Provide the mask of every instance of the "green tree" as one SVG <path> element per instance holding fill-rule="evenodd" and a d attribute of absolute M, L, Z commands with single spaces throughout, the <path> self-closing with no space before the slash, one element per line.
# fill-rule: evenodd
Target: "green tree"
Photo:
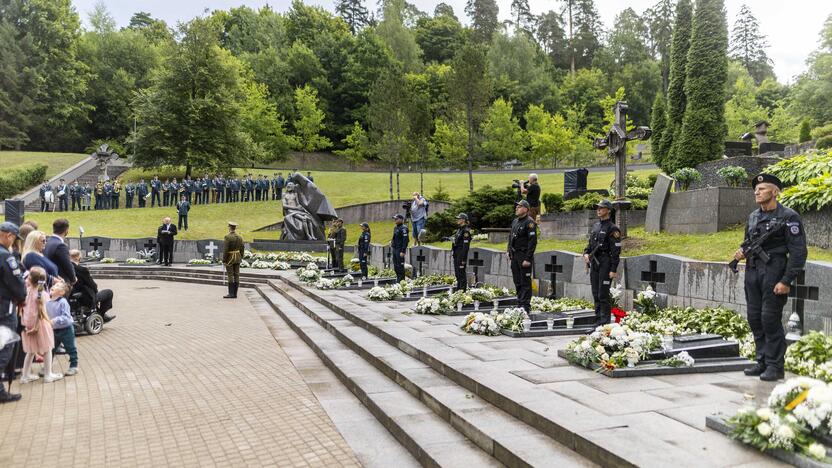
<path fill-rule="evenodd" d="M 652 157 L 654 162 L 667 173 L 671 173 L 665 165 L 665 161 L 668 160 L 675 140 L 678 140 L 687 103 L 687 96 L 685 92 L 685 84 L 687 73 L 687 63 L 692 27 L 693 6 L 690 0 L 679 0 L 677 4 L 670 56 L 669 83 L 667 93 L 667 124 L 657 149 L 653 150 Z"/>
<path fill-rule="evenodd" d="M 325 116 L 318 104 L 317 91 L 308 85 L 295 89 L 295 113 L 296 117 L 293 123 L 295 131 L 295 149 L 302 153 L 301 164 L 305 166 L 305 158 L 307 153 L 331 147 L 333 143 L 326 137 L 319 134 L 325 127 L 323 121 Z"/>
<path fill-rule="evenodd" d="M 0 5 L 0 21 L 5 21 L 14 26 L 16 40 L 23 50 L 26 61 L 22 67 L 35 74 L 37 80 L 35 86 L 26 90 L 27 97 L 32 103 L 30 114 L 31 124 L 27 131 L 29 138 L 28 150 L 70 150 L 79 151 L 85 147 L 80 130 L 86 122 L 90 106 L 84 102 L 83 95 L 86 90 L 89 70 L 77 59 L 77 49 L 80 36 L 80 20 L 69 0 L 4 0 Z"/>
<path fill-rule="evenodd" d="M 502 98 L 498 98 L 493 102 L 481 127 L 481 132 L 483 136 L 482 148 L 486 156 L 487 161 L 496 167 L 509 160 L 516 158 L 520 160 L 524 159 L 525 135 L 519 124 L 518 120 L 513 116 L 513 108 L 510 101 L 506 101 Z"/>
<path fill-rule="evenodd" d="M 807 61 L 808 69 L 798 77 L 793 89 L 794 109 L 794 114 L 809 118 L 818 125 L 832 121 L 832 13 L 827 17 L 820 35 L 820 47 L 812 53 Z"/>
<path fill-rule="evenodd" d="M 166 54 L 162 67 L 156 75 L 150 88 L 138 94 L 136 106 L 137 131 L 133 134 L 135 153 L 132 159 L 134 165 L 143 168 L 153 168 L 163 165 L 185 166 L 187 175 L 194 169 L 227 169 L 244 161 L 244 156 L 252 154 L 251 144 L 254 139 L 245 133 L 241 118 L 242 108 L 246 101 L 242 63 L 219 45 L 216 23 L 203 19 L 196 19 L 179 27 L 182 40 Z"/>
<path fill-rule="evenodd" d="M 337 0 L 335 7 L 335 10 L 338 14 L 349 26 L 352 33 L 355 34 L 369 24 L 370 18 L 368 11 L 361 0 Z"/>
<path fill-rule="evenodd" d="M 536 36 L 544 51 L 548 56 L 553 66 L 562 69 L 569 69 L 571 53 L 570 55 L 568 41 L 564 27 L 564 21 L 562 15 L 551 10 L 541 15 L 538 19 Z"/>
<path fill-rule="evenodd" d="M 652 55 L 660 58 L 662 82 L 662 90 L 666 92 L 669 84 L 670 54 L 673 30 L 674 16 L 674 0 L 660 0 L 654 6 L 645 11 L 644 15 L 649 29 L 650 47 Z"/>
<path fill-rule="evenodd" d="M 535 21 L 535 17 L 531 12 L 528 0 L 512 0 L 511 5 L 511 12 L 512 22 L 515 29 L 515 33 L 522 33 L 531 37 L 532 35 Z"/>
<path fill-rule="evenodd" d="M 750 75 L 745 75 L 747 77 L 738 79 L 734 86 L 735 90 L 731 98 L 725 103 L 725 119 L 728 131 L 727 137 L 739 139 L 743 134 L 752 130 L 757 122 L 770 119 L 767 110 L 756 103 L 756 88 L 753 79 Z"/>
<path fill-rule="evenodd" d="M 343 141 L 346 149 L 333 151 L 336 154 L 344 157 L 350 162 L 350 169 L 354 170 L 357 164 L 366 160 L 371 155 L 371 144 L 367 133 L 358 121 L 354 122 L 352 131 L 347 135 Z"/>
<path fill-rule="evenodd" d="M 402 0 L 383 0 L 383 19 L 376 28 L 376 32 L 388 46 L 397 60 L 403 65 L 405 72 L 415 72 L 421 70 L 422 66 L 421 56 L 422 52 L 417 43 L 414 33 L 403 24 L 403 14 L 406 2 Z"/>
<path fill-rule="evenodd" d="M 563 160 L 568 154 L 574 150 L 573 133 L 566 123 L 562 116 L 549 114 L 542 106 L 530 105 L 524 116 L 526 123 L 526 133 L 528 138 L 529 150 L 528 155 L 533 167 L 537 167 L 538 163 L 548 158 L 551 162 L 551 167 L 557 167 L 558 161 Z"/>
<path fill-rule="evenodd" d="M 652 130 L 652 134 L 650 139 L 651 151 L 655 163 L 655 156 L 659 151 L 663 135 L 666 130 L 667 118 L 667 105 L 663 95 L 660 91 L 656 96 L 653 103 L 651 115 L 651 122 L 650 126 Z"/>
<path fill-rule="evenodd" d="M 563 12 L 567 26 L 570 55 L 570 69 L 573 76 L 578 68 L 589 67 L 592 63 L 595 54 L 601 46 L 600 38 L 603 28 L 593 0 L 563 0 Z"/>
<path fill-rule="evenodd" d="M 650 58 L 650 52 L 647 44 L 649 37 L 649 29 L 644 19 L 637 14 L 632 8 L 626 8 L 616 16 L 613 29 L 610 34 L 608 41 L 608 45 L 611 53 L 616 64 L 622 67 L 625 64 L 630 64 L 643 61 Z"/>
<path fill-rule="evenodd" d="M 438 160 L 442 162 L 446 167 L 463 168 L 465 165 L 467 152 L 466 148 L 468 137 L 468 133 L 465 124 L 459 120 L 446 120 L 441 118 L 437 118 L 434 123 L 435 129 L 431 142 L 431 147 Z"/>
<path fill-rule="evenodd" d="M 93 31 L 99 33 L 107 33 L 114 32 L 116 27 L 116 23 L 114 19 L 107 9 L 106 6 L 102 0 L 98 0 L 93 6 L 93 10 L 89 12 L 88 19 Z"/>
<path fill-rule="evenodd" d="M 451 60 L 456 52 L 465 41 L 465 30 L 451 11 L 451 15 L 444 14 L 436 15 L 432 18 L 426 17 L 418 20 L 415 32 L 416 40 L 423 53 L 425 63 L 434 62 L 445 63 Z"/>
<path fill-rule="evenodd" d="M 529 35 L 522 33 L 507 36 L 497 32 L 488 51 L 489 70 L 492 80 L 495 95 L 511 101 L 515 106 L 518 118 L 529 104 L 543 104 L 552 110 L 560 108 L 560 91 L 553 78 L 545 56 L 540 48 Z"/>
<path fill-rule="evenodd" d="M 700 163 L 720 157 L 724 151 L 724 142 L 726 134 L 724 90 L 726 85 L 727 71 L 727 53 L 728 37 L 723 0 L 697 0 L 693 23 L 690 48 L 688 56 L 685 90 L 687 101 L 679 143 L 680 151 L 674 151 L 669 166 L 671 172 L 683 167 L 694 167 Z"/>
<path fill-rule="evenodd" d="M 370 90 L 378 77 L 394 63 L 395 59 L 392 53 L 385 43 L 371 28 L 363 29 L 356 37 L 355 41 L 348 55 L 348 61 L 344 69 L 343 79 L 337 91 L 341 104 L 352 120 L 365 123 L 369 122 L 368 117 L 368 110 Z"/>
<path fill-rule="evenodd" d="M 476 44 L 467 44 L 459 50 L 452 63 L 452 71 L 448 79 L 449 94 L 454 105 L 465 117 L 468 143 L 467 144 L 467 164 L 469 175 L 469 191 L 474 191 L 473 176 L 473 164 L 479 125 L 491 95 L 491 85 L 488 76 L 488 64 L 484 47 Z"/>
<path fill-rule="evenodd" d="M 498 16 L 499 11 L 496 0 L 467 0 L 465 11 L 471 20 L 471 39 L 476 42 L 481 43 L 489 43 L 494 33 L 498 31 L 500 27 Z"/>
<path fill-rule="evenodd" d="M 21 47 L 15 36 L 15 29 L 13 25 L 4 19 L 0 19 L 0 149 L 7 148 L 19 149 L 29 141 L 28 132 L 32 124 L 31 114 L 33 106 L 33 97 L 30 93 L 37 83 L 37 76 L 33 70 L 26 67 L 27 58 L 24 51 L 31 46 Z"/>
<path fill-rule="evenodd" d="M 596 135 L 602 131 L 604 110 L 600 107 L 600 100 L 605 96 L 605 76 L 599 69 L 580 69 L 573 75 L 566 76 L 561 87 L 563 98 L 566 106 L 574 111 L 572 118 L 577 118 L 575 122 L 581 129 L 585 128 Z"/>
<path fill-rule="evenodd" d="M 156 44 L 170 43 L 173 39 L 173 34 L 164 21 L 153 18 L 149 13 L 140 11 L 134 14 L 130 20 L 127 28 L 132 30 L 141 32 L 151 43 Z"/>
<path fill-rule="evenodd" d="M 811 124 L 808 119 L 804 119 L 801 123 L 799 133 L 799 143 L 803 143 L 811 140 L 811 133 L 810 135 L 811 128 Z"/>
<path fill-rule="evenodd" d="M 760 32 L 760 24 L 748 6 L 743 4 L 738 13 L 731 36 L 730 51 L 731 58 L 739 61 L 754 79 L 756 84 L 760 84 L 763 80 L 774 76 L 771 62 L 766 53 L 767 43 L 766 36 Z"/>
<path fill-rule="evenodd" d="M 247 146 L 250 152 L 246 155 L 248 160 L 266 163 L 283 160 L 290 149 L 297 145 L 294 138 L 286 134 L 286 122 L 277 112 L 275 104 L 268 100 L 266 84 L 254 82 L 252 74 L 248 71 L 242 84 L 244 96 L 244 103 L 241 107 L 240 118 L 242 129 L 250 142 Z"/>
<path fill-rule="evenodd" d="M 408 89 L 399 64 L 395 65 L 385 70 L 373 86 L 370 96 L 369 118 L 371 126 L 371 138 L 374 143 L 376 152 L 381 160 L 387 164 L 389 172 L 389 188 L 390 200 L 394 200 L 393 183 L 393 177 L 394 173 L 398 174 L 402 165 L 412 150 L 410 135 L 411 131 L 411 122 L 408 105 L 410 100 L 407 94 Z M 400 190 L 397 183 L 397 195 L 400 199 Z"/>

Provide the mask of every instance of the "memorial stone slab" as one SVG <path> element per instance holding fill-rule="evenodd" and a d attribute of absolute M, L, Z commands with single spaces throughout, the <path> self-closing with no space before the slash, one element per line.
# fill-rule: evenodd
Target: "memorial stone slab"
<path fill-rule="evenodd" d="M 653 254 L 625 258 L 625 285 L 628 290 L 643 290 L 647 285 L 651 285 L 656 292 L 673 295 L 677 295 L 682 262 L 688 260 L 681 257 L 665 255 L 651 255 Z"/>
<path fill-rule="evenodd" d="M 195 258 L 203 258 L 208 255 L 211 255 L 215 260 L 219 261 L 223 251 L 224 241 L 220 240 L 198 240 L 196 249 L 197 251 Z"/>
<path fill-rule="evenodd" d="M 186 263 L 192 259 L 199 259 L 203 258 L 203 255 L 198 247 L 200 241 L 190 240 L 179 240 L 174 242 L 173 259 L 173 263 Z"/>
<path fill-rule="evenodd" d="M 410 263 L 414 269 L 415 276 L 423 276 L 427 274 L 426 271 L 428 267 L 428 261 L 427 248 L 420 246 L 415 246 L 410 249 L 409 256 L 410 254 Z"/>
<path fill-rule="evenodd" d="M 485 277 L 486 273 L 495 274 L 492 270 L 493 259 L 495 252 L 491 250 L 479 248 L 471 248 L 469 251 L 467 264 L 468 266 L 468 273 L 474 276 L 474 282 L 477 283 L 485 282 Z"/>
<path fill-rule="evenodd" d="M 572 276 L 572 272 L 579 257 L 576 253 L 562 251 L 536 252 L 534 261 L 535 276 L 539 282 L 538 290 L 540 295 L 551 297 L 564 297 L 564 283 L 569 281 Z"/>
<path fill-rule="evenodd" d="M 136 246 L 137 242 L 136 239 L 119 239 L 110 239 L 109 245 L 105 252 L 107 253 L 102 253 L 102 257 L 111 257 L 120 260 L 137 256 Z"/>
<path fill-rule="evenodd" d="M 828 262 L 814 261 L 808 261 L 805 267 L 805 279 L 804 284 L 813 287 L 819 287 L 817 294 L 817 300 L 809 300 L 803 302 L 804 314 L 803 327 L 804 331 L 809 330 L 815 330 L 822 331 L 827 334 L 832 334 L 832 288 L 819 286 L 829 285 L 832 284 L 832 263 Z M 784 320 L 788 320 L 791 308 L 788 304 L 784 310 Z"/>
<path fill-rule="evenodd" d="M 82 243 L 80 250 L 84 250 L 88 254 L 89 252 L 97 250 L 101 255 L 103 257 L 107 256 L 105 252 L 109 251 L 111 243 L 110 238 L 94 236 L 88 237 L 85 236 L 79 240 L 79 245 L 81 241 Z"/>
<path fill-rule="evenodd" d="M 661 225 L 665 207 L 674 179 L 664 174 L 659 174 L 655 183 L 652 191 L 648 199 L 648 206 L 645 223 L 645 229 L 647 232 L 656 233 L 661 231 L 662 225 Z"/>

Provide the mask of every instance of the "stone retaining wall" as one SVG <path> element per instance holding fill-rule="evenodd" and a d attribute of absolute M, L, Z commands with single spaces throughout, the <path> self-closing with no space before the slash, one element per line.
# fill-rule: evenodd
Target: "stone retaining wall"
<path fill-rule="evenodd" d="M 710 187 L 702 189 L 669 193 L 665 201 L 660 223 L 662 230 L 673 233 L 710 233 L 717 232 L 733 225 L 745 223 L 750 213 L 757 208 L 751 188 Z"/>
<path fill-rule="evenodd" d="M 571 240 L 585 240 L 591 228 L 598 220 L 595 210 L 581 210 L 583 211 L 548 213 L 540 216 L 540 224 L 541 238 L 551 238 Z M 641 225 L 645 224 L 646 210 L 631 210 L 626 213 L 629 226 Z"/>
<path fill-rule="evenodd" d="M 762 172 L 767 167 L 772 164 L 779 162 L 782 158 L 774 156 L 740 156 L 735 157 L 710 161 L 697 165 L 696 168 L 702 175 L 702 181 L 691 184 L 690 189 L 698 189 L 708 187 L 728 187 L 727 182 L 721 177 L 717 175 L 717 171 L 723 167 L 734 166 L 744 167 L 750 178 Z"/>
<path fill-rule="evenodd" d="M 806 212 L 801 214 L 802 219 L 804 223 L 808 244 L 827 249 L 832 247 L 832 207 L 826 207 L 819 211 Z"/>

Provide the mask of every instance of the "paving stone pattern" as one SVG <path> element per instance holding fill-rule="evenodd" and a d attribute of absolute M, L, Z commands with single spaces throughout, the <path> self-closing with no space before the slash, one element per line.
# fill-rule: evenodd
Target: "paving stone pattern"
<path fill-rule="evenodd" d="M 309 387 L 248 301 L 241 296 L 233 308 L 219 298 L 225 290 L 219 286 L 133 281 L 101 281 L 101 286 L 116 289 L 115 311 L 119 318 L 107 325 L 101 336 L 79 336 L 80 374 L 49 385 L 39 381 L 22 386 L 23 400 L 15 404 L 0 406 L 0 466 L 296 466 L 361 466 L 355 456 Z M 67 358 L 60 356 L 58 370 L 66 370 Z M 15 381 L 15 392 L 22 387 Z"/>

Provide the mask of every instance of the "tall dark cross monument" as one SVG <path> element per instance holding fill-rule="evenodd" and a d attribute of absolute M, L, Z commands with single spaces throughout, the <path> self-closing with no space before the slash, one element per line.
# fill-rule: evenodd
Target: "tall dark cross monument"
<path fill-rule="evenodd" d="M 615 188 L 616 198 L 613 204 L 617 210 L 616 223 L 621 231 L 622 237 L 627 237 L 626 211 L 632 203 L 626 199 L 626 142 L 634 140 L 648 140 L 653 132 L 649 127 L 641 126 L 628 131 L 626 127 L 628 106 L 625 101 L 617 101 L 613 107 L 614 121 L 609 133 L 606 137 L 597 138 L 594 143 L 595 149 L 607 149 L 609 156 L 615 158 Z"/>

